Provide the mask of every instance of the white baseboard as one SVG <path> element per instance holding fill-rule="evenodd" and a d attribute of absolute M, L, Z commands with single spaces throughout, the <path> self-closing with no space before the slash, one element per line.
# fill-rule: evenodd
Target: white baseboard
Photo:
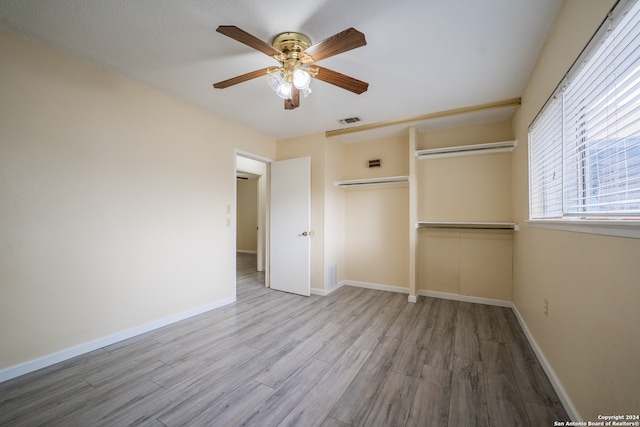
<path fill-rule="evenodd" d="M 310 291 L 312 295 L 314 295 L 327 296 L 341 287 L 345 285 L 345 283 L 340 281 L 337 285 L 331 288 L 326 290 L 322 289 L 311 288 Z"/>
<path fill-rule="evenodd" d="M 425 290 L 420 290 L 418 293 L 419 296 L 424 296 L 445 299 L 467 302 L 489 305 L 511 308 L 514 306 L 511 301 L 502 300 L 480 297 L 456 294 L 433 291 Z"/>
<path fill-rule="evenodd" d="M 51 354 L 0 370 L 0 383 L 37 370 L 101 348 L 168 325 L 203 313 L 228 304 L 235 302 L 235 296 L 217 301 L 179 313 L 138 326 L 107 336 L 103 337 Z"/>
<path fill-rule="evenodd" d="M 520 325 L 523 330 L 541 365 L 548 377 L 551 383 L 566 411 L 570 419 L 574 421 L 582 421 L 581 417 L 566 391 L 562 385 L 558 377 L 531 333 L 516 306 L 512 303 L 511 307 Z"/>
<path fill-rule="evenodd" d="M 252 250 L 236 249 L 236 252 L 239 253 L 253 254 L 257 254 L 257 252 L 256 250 Z"/>
<path fill-rule="evenodd" d="M 341 282 L 343 285 L 378 290 L 393 292 L 407 294 L 409 294 L 409 289 L 401 287 L 363 282 L 346 280 Z"/>

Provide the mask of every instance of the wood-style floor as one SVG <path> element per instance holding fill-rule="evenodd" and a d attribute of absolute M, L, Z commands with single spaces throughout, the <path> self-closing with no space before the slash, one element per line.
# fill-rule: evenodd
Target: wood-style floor
<path fill-rule="evenodd" d="M 255 255 L 238 254 L 238 286 L 236 303 L 0 384 L 0 426 L 113 426 L 128 425 L 161 426 L 376 426 L 552 426 L 554 420 L 569 420 L 510 309 L 423 297 L 415 304 L 408 303 L 406 295 L 344 286 L 328 296 L 300 297 L 263 288 L 263 274 L 255 272 Z"/>

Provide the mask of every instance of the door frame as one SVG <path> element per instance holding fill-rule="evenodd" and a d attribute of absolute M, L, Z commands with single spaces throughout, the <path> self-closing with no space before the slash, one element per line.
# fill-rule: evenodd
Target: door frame
<path fill-rule="evenodd" d="M 238 171 L 237 157 L 242 157 L 265 164 L 265 173 L 260 175 L 258 182 L 258 191 L 259 197 L 258 208 L 259 212 L 258 227 L 262 227 L 258 234 L 258 270 L 261 265 L 265 273 L 265 287 L 270 287 L 270 267 L 269 238 L 270 234 L 269 229 L 269 210 L 270 203 L 269 194 L 270 170 L 270 163 L 274 160 L 244 150 L 234 149 L 234 213 L 237 213 L 237 180 L 236 178 Z M 234 231 L 233 244 L 234 258 L 237 264 L 237 243 L 236 234 Z M 234 226 L 237 227 L 236 221 L 234 220 Z M 236 280 L 238 279 L 234 279 L 234 288 Z"/>

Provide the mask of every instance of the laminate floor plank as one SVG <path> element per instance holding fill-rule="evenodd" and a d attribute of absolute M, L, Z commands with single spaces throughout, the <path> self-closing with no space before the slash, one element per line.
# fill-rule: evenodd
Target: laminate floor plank
<path fill-rule="evenodd" d="M 399 309 L 382 305 L 382 307 L 377 310 L 370 311 L 367 313 L 363 313 L 362 317 L 370 316 L 371 320 L 363 331 L 353 344 L 355 346 L 367 349 L 372 350 L 377 346 L 380 340 L 385 334 L 397 316 L 400 310 Z"/>
<path fill-rule="evenodd" d="M 366 329 L 372 322 L 373 315 L 362 316 L 340 327 L 340 333 L 325 342 L 321 349 L 313 355 L 314 358 L 328 362 L 333 363 L 351 346 L 355 344 L 358 339 L 364 334 Z"/>
<path fill-rule="evenodd" d="M 424 427 L 431 426 L 435 427 L 446 426 L 449 420 L 449 415 L 451 395 L 451 391 L 452 371 L 435 367 L 424 365 L 419 379 L 418 386 L 406 426 L 409 427 Z"/>
<path fill-rule="evenodd" d="M 325 375 L 293 409 L 278 426 L 302 426 L 309 427 L 320 426 L 328 416 L 329 412 L 339 398 L 344 392 L 369 357 L 371 352 L 367 350 L 355 347 L 351 347 L 331 368 Z"/>
<path fill-rule="evenodd" d="M 438 305 L 438 310 L 434 314 L 436 317 L 435 323 L 429 344 L 428 344 L 424 362 L 426 365 L 451 371 L 453 362 L 454 346 L 456 334 L 457 305 L 455 301 L 442 301 L 442 304 Z"/>
<path fill-rule="evenodd" d="M 569 419 L 511 309 L 422 297 L 415 303 L 408 303 L 406 295 L 343 285 L 328 295 L 305 297 L 264 288 L 264 274 L 256 271 L 256 255 L 237 254 L 237 302 L 119 342 L 5 382 L 0 383 L 0 426 L 110 426 L 130 425 L 160 427 L 171 425 L 212 426 L 249 425 L 267 427 L 281 425 L 337 427 L 372 425 L 424 425 L 473 426 L 552 425 L 552 421 Z"/>
<path fill-rule="evenodd" d="M 507 346 L 503 343 L 487 340 L 481 340 L 480 344 L 482 357 L 487 404 L 489 418 L 494 425 L 505 425 L 509 423 L 514 426 L 530 426 L 515 377 L 513 365 Z"/>
<path fill-rule="evenodd" d="M 418 383 L 418 379 L 410 376 L 399 374 L 391 371 L 370 411 L 364 426 L 375 427 L 387 427 L 404 426 L 408 419 Z"/>
<path fill-rule="evenodd" d="M 324 325 L 305 341 L 301 342 L 293 349 L 274 363 L 266 367 L 255 379 L 257 381 L 271 387 L 276 388 L 303 365 L 309 361 L 313 355 L 321 349 L 326 341 L 340 332 L 340 328 L 338 324 L 329 323 Z"/>
<path fill-rule="evenodd" d="M 473 360 L 480 360 L 480 354 L 479 339 L 476 325 L 477 325 L 475 313 L 474 311 L 459 310 L 457 313 L 454 352 L 458 356 Z"/>
<path fill-rule="evenodd" d="M 349 425 L 329 417 L 327 417 L 324 421 L 320 427 L 350 427 Z"/>
<path fill-rule="evenodd" d="M 91 425 L 110 425 L 108 420 L 117 417 L 133 407 L 141 400 L 147 398 L 154 398 L 158 399 L 162 392 L 162 388 L 150 381 L 138 380 L 134 381 L 122 381 L 117 384 L 108 384 L 97 388 L 81 396 L 77 396 L 75 402 L 69 402 L 67 415 L 61 418 L 57 416 L 53 417 L 43 414 L 42 424 L 59 425 L 76 425 L 80 426 Z M 78 405 L 83 405 L 83 410 L 77 411 Z M 151 418 L 156 416 L 152 413 Z M 141 417 L 141 413 L 136 413 Z"/>
<path fill-rule="evenodd" d="M 482 304 L 475 304 L 475 311 L 477 322 L 478 335 L 480 339 L 484 339 L 498 341 L 497 322 L 498 322 L 496 317 L 497 311 L 492 310 L 493 307 Z"/>
<path fill-rule="evenodd" d="M 212 400 L 198 400 L 196 406 L 192 405 L 185 411 L 181 411 L 178 418 L 172 412 L 172 417 L 164 416 L 157 419 L 168 427 L 193 426 L 209 426 L 213 425 L 230 426 L 238 422 L 243 416 L 273 393 L 273 389 L 258 382 L 250 380 L 241 384 L 240 386 L 227 393 L 215 394 L 216 398 Z"/>
<path fill-rule="evenodd" d="M 380 341 L 365 364 L 350 384 L 345 392 L 340 398 L 330 413 L 330 417 L 352 426 L 359 426 L 363 425 L 389 374 L 395 356 L 400 346 L 400 339 L 385 336 Z"/>
<path fill-rule="evenodd" d="M 420 298 L 417 303 L 407 304 L 402 308 L 385 334 L 385 336 L 396 337 L 403 339 L 411 331 L 411 327 L 422 308 L 422 304 L 429 298 Z"/>
<path fill-rule="evenodd" d="M 552 407 L 544 405 L 524 401 L 525 406 L 531 427 L 544 426 L 553 426 L 555 421 L 562 421 L 564 422 L 570 419 L 563 408 Z"/>
<path fill-rule="evenodd" d="M 267 366 L 274 363 L 295 347 L 289 342 L 285 343 L 274 343 L 273 347 L 252 357 L 231 366 L 222 374 L 214 370 L 208 374 L 216 379 L 214 380 L 179 383 L 168 390 L 172 395 L 177 396 L 172 405 L 168 407 L 157 418 L 165 424 L 180 424 L 183 420 L 192 418 L 192 413 L 199 411 L 200 405 L 212 404 L 223 395 L 233 392 L 237 388 L 248 382 L 253 382 L 255 377 Z"/>
<path fill-rule="evenodd" d="M 552 385 L 542 367 L 533 352 L 528 343 L 518 342 L 512 342 L 506 344 L 513 363 L 514 373 L 518 387 L 525 402 L 529 402 L 551 407 L 562 409 L 562 405 L 556 395 Z"/>
<path fill-rule="evenodd" d="M 435 316 L 431 315 L 437 313 L 437 309 L 432 306 L 439 305 L 441 301 L 436 301 L 433 299 L 428 299 L 420 304 L 420 309 L 409 329 L 410 332 L 406 335 L 396 356 L 392 367 L 392 371 L 404 375 L 410 376 L 416 378 L 420 375 L 428 350 L 428 346 L 433 332 L 435 321 Z"/>
<path fill-rule="evenodd" d="M 326 373 L 332 365 L 328 363 L 312 358 L 309 362 L 301 367 L 278 387 L 268 398 L 252 410 L 234 425 L 239 426 L 253 426 L 257 427 L 278 425 L 291 411 L 299 402 L 316 384 Z"/>
<path fill-rule="evenodd" d="M 476 426 L 481 427 L 485 427 L 490 426 L 488 417 L 486 397 L 482 366 L 482 362 L 475 360 L 465 359 L 458 356 L 454 356 L 448 426 L 455 427 L 472 427 Z"/>
<path fill-rule="evenodd" d="M 43 413 L 53 411 L 58 412 L 63 401 L 74 396 L 84 395 L 94 388 L 81 378 L 73 377 L 60 382 L 54 383 L 48 383 L 47 387 L 43 387 L 10 397 L 3 395 L 0 404 L 0 425 L 7 426 L 17 425 L 21 422 L 27 424 L 36 424 L 32 421 L 34 415 L 40 416 Z"/>

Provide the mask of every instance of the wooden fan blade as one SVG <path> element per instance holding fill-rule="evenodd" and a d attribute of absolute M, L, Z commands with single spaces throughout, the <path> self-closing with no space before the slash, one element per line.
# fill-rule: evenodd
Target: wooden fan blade
<path fill-rule="evenodd" d="M 292 88 L 292 95 L 290 99 L 285 99 L 285 109 L 287 110 L 291 110 L 296 108 L 299 107 L 300 103 L 300 91 L 294 85 Z"/>
<path fill-rule="evenodd" d="M 219 26 L 216 31 L 231 38 L 257 50 L 270 56 L 281 56 L 283 53 L 269 44 L 235 26 Z"/>
<path fill-rule="evenodd" d="M 325 82 L 332 84 L 357 94 L 360 94 L 367 91 L 369 84 L 365 82 L 337 72 L 329 69 L 314 65 L 318 70 L 317 74 L 314 77 Z"/>
<path fill-rule="evenodd" d="M 263 69 L 258 70 L 238 76 L 232 78 L 227 80 L 216 83 L 213 86 L 214 88 L 221 89 L 240 83 L 262 76 L 267 75 L 269 70 L 274 67 L 268 67 Z"/>
<path fill-rule="evenodd" d="M 326 39 L 316 44 L 311 46 L 304 51 L 301 55 L 308 54 L 313 60 L 313 62 L 317 62 L 321 60 L 362 46 L 366 45 L 366 42 L 364 34 L 353 28 L 349 28 Z"/>

